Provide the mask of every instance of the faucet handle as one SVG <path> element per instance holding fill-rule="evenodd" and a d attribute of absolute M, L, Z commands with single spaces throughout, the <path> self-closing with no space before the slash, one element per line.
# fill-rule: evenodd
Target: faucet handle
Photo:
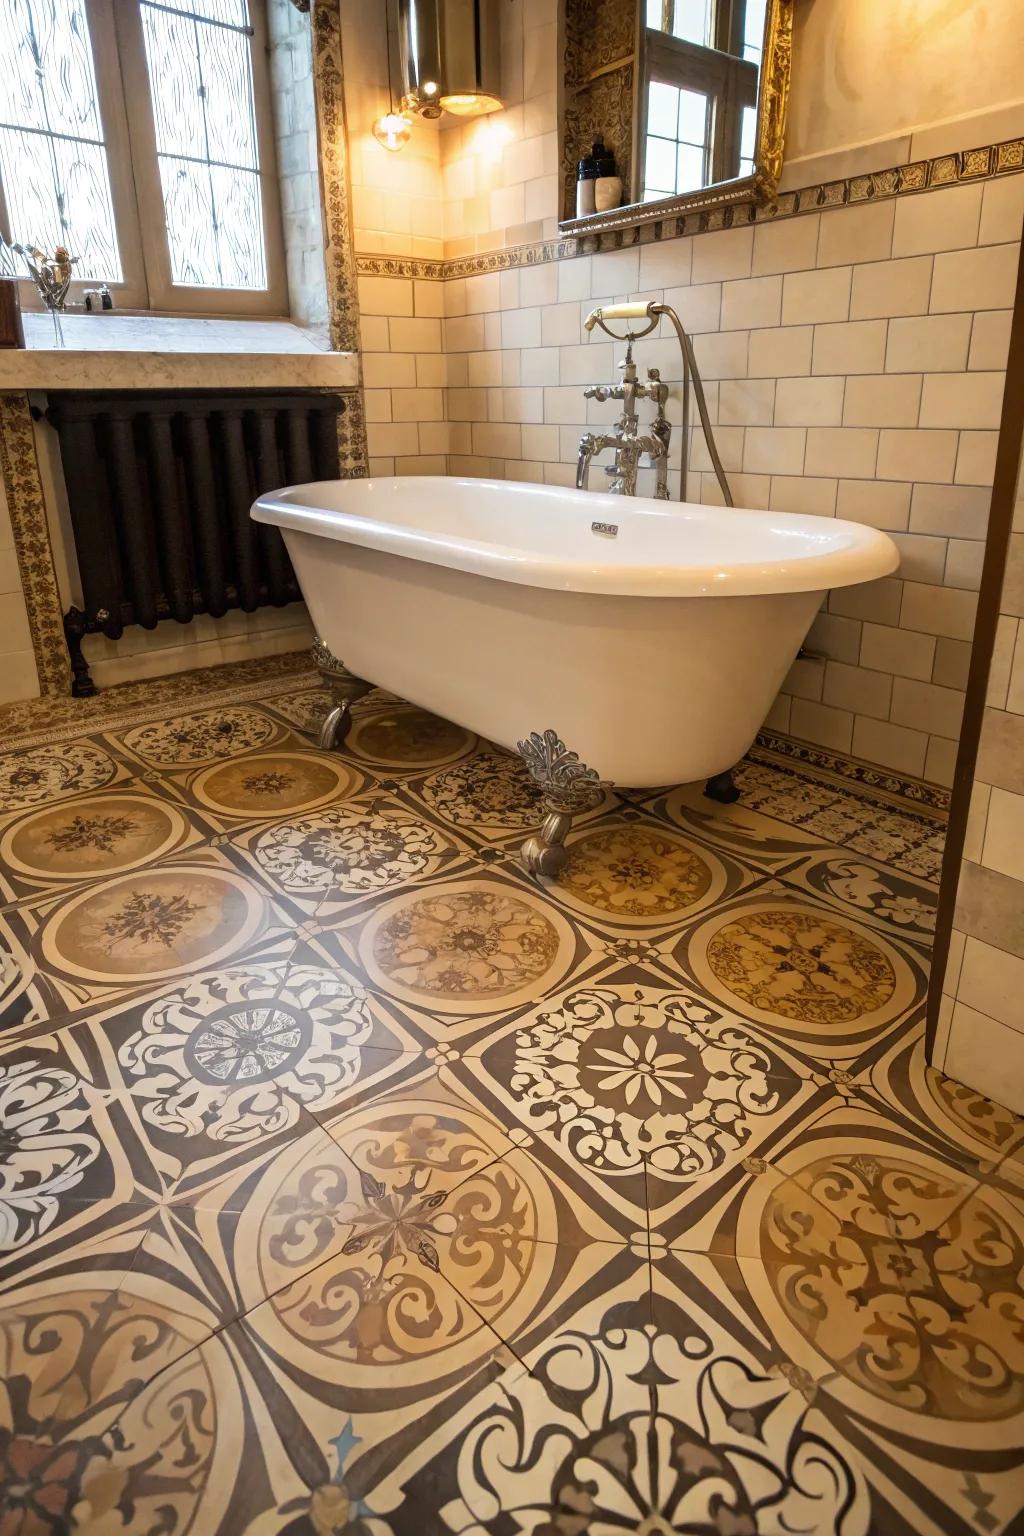
<path fill-rule="evenodd" d="M 594 399 L 600 402 L 606 401 L 611 397 L 611 393 L 608 387 L 604 386 L 589 386 L 584 389 L 583 393 L 585 399 Z"/>

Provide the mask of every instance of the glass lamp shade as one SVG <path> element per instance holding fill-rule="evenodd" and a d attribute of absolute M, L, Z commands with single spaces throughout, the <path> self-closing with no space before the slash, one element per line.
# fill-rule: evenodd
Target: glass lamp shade
<path fill-rule="evenodd" d="M 410 141 L 412 134 L 412 122 L 408 116 L 391 111 L 378 118 L 372 126 L 372 132 L 377 141 L 386 149 L 393 152 L 400 150 Z"/>
<path fill-rule="evenodd" d="M 446 95 L 442 96 L 440 103 L 443 109 L 456 116 L 465 117 L 480 115 L 502 110 L 504 103 L 498 98 L 485 92 L 474 92 Z"/>

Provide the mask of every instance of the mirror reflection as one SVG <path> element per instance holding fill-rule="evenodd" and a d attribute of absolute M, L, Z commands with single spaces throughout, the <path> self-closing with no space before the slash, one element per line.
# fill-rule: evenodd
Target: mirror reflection
<path fill-rule="evenodd" d="M 753 174 L 756 142 L 758 79 L 764 40 L 766 0 L 645 0 L 639 121 L 640 201 L 647 203 L 699 190 L 713 183 Z"/>

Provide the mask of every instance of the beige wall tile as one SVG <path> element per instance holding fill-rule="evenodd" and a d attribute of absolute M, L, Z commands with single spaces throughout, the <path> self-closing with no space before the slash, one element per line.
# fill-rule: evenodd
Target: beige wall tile
<path fill-rule="evenodd" d="M 885 363 L 887 322 L 883 320 L 861 321 L 816 325 L 814 332 L 812 370 L 813 374 L 877 374 L 883 370 Z"/>
<path fill-rule="evenodd" d="M 370 353 L 363 356 L 363 372 L 364 386 L 368 389 L 398 387 L 416 387 L 416 359 L 411 354 L 388 353 Z"/>
<path fill-rule="evenodd" d="M 414 312 L 413 283 L 407 279 L 395 279 L 361 275 L 358 279 L 358 298 L 361 315 L 399 315 L 412 316 Z"/>
<path fill-rule="evenodd" d="M 850 305 L 851 267 L 837 267 L 811 271 L 787 272 L 783 282 L 782 321 L 787 325 L 820 323 L 844 321 L 848 318 Z"/>
<path fill-rule="evenodd" d="M 768 505 L 770 509 L 819 516 L 834 516 L 838 481 L 832 478 L 801 475 L 794 476 L 773 474 Z"/>
<path fill-rule="evenodd" d="M 909 520 L 912 488 L 909 484 L 892 481 L 840 480 L 835 515 L 892 532 L 906 530 Z"/>
<path fill-rule="evenodd" d="M 417 428 L 415 423 L 388 424 L 380 423 L 367 425 L 367 441 L 369 454 L 374 457 L 419 454 L 419 442 Z"/>
<path fill-rule="evenodd" d="M 978 245 L 1020 241 L 1024 216 L 1024 177 L 1018 174 L 1000 177 L 986 183 L 983 189 Z"/>
<path fill-rule="evenodd" d="M 501 323 L 501 347 L 506 348 L 536 347 L 541 345 L 541 309 L 535 307 L 503 311 L 500 317 Z"/>
<path fill-rule="evenodd" d="M 972 648 L 969 642 L 952 640 L 945 637 L 938 637 L 936 641 L 935 659 L 932 680 L 941 685 L 965 690 L 967 685 Z"/>
<path fill-rule="evenodd" d="M 967 430 L 960 432 L 954 479 L 957 484 L 990 487 L 993 483 L 998 436 L 995 430 Z"/>
<path fill-rule="evenodd" d="M 982 189 L 980 185 L 965 185 L 930 191 L 926 194 L 899 198 L 896 203 L 892 250 L 895 257 L 947 251 L 963 247 L 974 247 L 977 242 L 981 207 Z"/>
<path fill-rule="evenodd" d="M 921 427 L 948 427 L 971 429 L 997 429 L 999 425 L 1004 386 L 1004 373 L 975 371 L 961 374 L 947 373 L 926 377 L 921 401 L 920 422 Z"/>
<path fill-rule="evenodd" d="M 967 641 L 972 638 L 977 605 L 977 594 L 960 590 L 910 582 L 905 582 L 899 620 L 901 627 Z"/>
<path fill-rule="evenodd" d="M 866 716 L 859 716 L 854 723 L 852 750 L 855 756 L 891 769 L 918 777 L 923 776 L 928 740 L 923 733 L 889 722 Z"/>
<path fill-rule="evenodd" d="M 694 350 L 702 377 L 710 379 L 744 378 L 748 373 L 748 350 L 751 333 L 744 331 L 705 333 L 693 337 Z"/>
<path fill-rule="evenodd" d="M 721 324 L 723 331 L 760 327 L 778 326 L 780 322 L 782 298 L 782 276 L 761 276 L 724 282 L 722 286 Z"/>
<path fill-rule="evenodd" d="M 957 741 L 930 735 L 926 755 L 924 775 L 925 779 L 948 788 L 952 786 L 955 773 L 958 745 Z"/>
<path fill-rule="evenodd" d="M 945 585 L 978 591 L 984 559 L 985 549 L 983 542 L 976 540 L 949 540 L 948 549 L 943 579 Z"/>
<path fill-rule="evenodd" d="M 819 215 L 814 214 L 772 223 L 761 223 L 755 226 L 752 259 L 752 275 L 787 273 L 815 266 L 819 231 Z"/>
<path fill-rule="evenodd" d="M 989 310 L 974 314 L 967 368 L 973 370 L 1006 370 L 1012 310 Z"/>
<path fill-rule="evenodd" d="M 891 718 L 894 722 L 936 735 L 956 740 L 959 736 L 962 719 L 964 694 L 960 691 L 909 678 L 895 677 L 893 684 Z"/>
<path fill-rule="evenodd" d="M 412 318 L 394 317 L 389 322 L 391 348 L 398 352 L 440 352 L 442 348 L 442 321 L 437 318 Z"/>
<path fill-rule="evenodd" d="M 596 298 L 608 298 L 618 295 L 633 295 L 639 288 L 639 251 L 636 247 L 619 251 L 598 254 L 592 257 L 591 294 Z"/>
<path fill-rule="evenodd" d="M 911 374 L 854 375 L 846 380 L 843 414 L 843 425 L 901 427 L 918 425 L 922 386 L 922 376 Z"/>
<path fill-rule="evenodd" d="M 581 329 L 580 308 L 578 302 L 566 302 L 550 306 L 545 306 L 540 310 L 541 320 L 541 341 L 533 345 L 542 344 L 546 347 L 554 346 L 577 345 L 582 342 L 584 334 Z"/>
<path fill-rule="evenodd" d="M 890 674 L 894 676 L 929 681 L 932 677 L 937 640 L 933 635 L 919 634 L 892 626 L 864 623 L 859 657 L 861 666 Z"/>
<path fill-rule="evenodd" d="M 955 919 L 957 926 L 968 934 L 1015 954 L 1024 954 L 1024 904 L 1021 900 L 1021 882 L 1001 872 L 965 859 L 958 888 Z"/>
<path fill-rule="evenodd" d="M 1012 308 L 1015 288 L 1019 253 L 1017 246 L 1007 244 L 939 254 L 935 258 L 930 307 L 931 313 L 960 311 L 967 303 L 976 310 Z"/>
<path fill-rule="evenodd" d="M 885 369 L 890 372 L 913 372 L 962 371 L 966 368 L 971 332 L 972 316 L 966 313 L 937 316 L 896 318 L 889 322 Z"/>
<path fill-rule="evenodd" d="M 900 623 L 903 583 L 896 578 L 885 578 L 872 582 L 833 590 L 828 599 L 828 609 L 830 613 L 885 624 L 896 625 Z"/>
<path fill-rule="evenodd" d="M 856 319 L 922 315 L 927 314 L 932 274 L 932 259 L 930 254 L 893 260 L 860 264 L 853 269 L 849 318 Z"/>
<path fill-rule="evenodd" d="M 1024 1113 L 1024 1064 L 1020 1033 L 1006 1024 L 992 1019 L 959 1001 L 954 1001 L 944 1064 L 944 1072 L 1018 1113 Z"/>
<path fill-rule="evenodd" d="M 923 534 L 894 532 L 891 536 L 900 554 L 899 573 L 902 579 L 943 585 L 948 543 L 944 539 Z"/>
<path fill-rule="evenodd" d="M 792 702 L 790 717 L 790 728 L 793 734 L 799 738 L 836 751 L 847 753 L 851 751 L 854 724 L 852 715 L 847 711 L 837 709 L 809 700 L 795 698 Z"/>
<path fill-rule="evenodd" d="M 782 685 L 783 692 L 792 696 L 817 701 L 821 699 L 825 670 L 822 663 L 811 659 L 797 658 L 791 667 Z"/>
<path fill-rule="evenodd" d="M 987 704 L 995 708 L 1012 710 L 1017 713 L 1024 713 L 1024 685 L 1024 666 L 1020 667 L 1019 678 L 1015 664 L 1015 653 L 1018 636 L 1018 619 L 1002 614 L 998 620 L 990 665 L 986 697 Z M 1013 698 L 1013 683 L 1018 685 L 1018 698 Z"/>
<path fill-rule="evenodd" d="M 818 612 L 808 633 L 807 642 L 808 647 L 836 660 L 857 664 L 860 655 L 862 623 L 856 620 L 825 612 Z"/>
<path fill-rule="evenodd" d="M 692 251 L 693 241 L 688 238 L 652 242 L 641 247 L 639 266 L 639 287 L 641 291 L 679 286 L 687 281 L 691 272 Z"/>
<path fill-rule="evenodd" d="M 917 484 L 913 489 L 909 527 L 916 532 L 984 540 L 986 534 L 991 495 L 986 489 L 965 486 Z"/>
<path fill-rule="evenodd" d="M 724 425 L 768 426 L 774 422 L 776 383 L 771 379 L 732 379 L 720 381 L 718 388 L 718 422 Z"/>
<path fill-rule="evenodd" d="M 972 787 L 962 857 L 976 863 L 981 863 L 991 786 L 976 780 Z"/>
<path fill-rule="evenodd" d="M 829 266 L 883 260 L 891 257 L 895 206 L 895 200 L 883 200 L 831 211 L 821 217 L 818 257 L 818 266 Z"/>
<path fill-rule="evenodd" d="M 844 376 L 830 377 L 780 378 L 775 388 L 775 424 L 779 426 L 839 426 L 842 420 L 844 391 L 847 382 Z"/>
<path fill-rule="evenodd" d="M 695 284 L 687 287 L 666 289 L 663 302 L 675 309 L 685 329 L 692 335 L 719 329 L 721 306 L 721 282 Z"/>
<path fill-rule="evenodd" d="M 805 429 L 788 427 L 747 427 L 743 452 L 743 468 L 745 472 L 752 473 L 790 475 L 800 474 L 804 468 Z"/>
<path fill-rule="evenodd" d="M 976 766 L 976 779 L 1024 797 L 1024 716 L 989 707 L 985 712 Z"/>
<path fill-rule="evenodd" d="M 557 298 L 559 303 L 589 298 L 592 291 L 591 258 L 587 256 L 557 262 Z"/>
<path fill-rule="evenodd" d="M 414 315 L 418 317 L 442 317 L 445 312 L 444 282 L 435 280 L 414 280 Z"/>
<path fill-rule="evenodd" d="M 756 330 L 750 333 L 748 372 L 750 377 L 774 377 L 810 375 L 814 331 L 812 326 L 789 326 L 778 329 Z"/>
<path fill-rule="evenodd" d="M 807 431 L 807 444 L 804 468 L 807 474 L 845 478 L 869 478 L 874 475 L 878 444 L 878 433 L 876 429 L 811 427 Z"/>
<path fill-rule="evenodd" d="M 822 699 L 824 703 L 849 711 L 855 715 L 867 715 L 882 719 L 888 719 L 894 679 L 889 674 L 830 660 L 826 669 Z"/>
<path fill-rule="evenodd" d="M 713 232 L 694 240 L 692 260 L 692 279 L 695 284 L 741 278 L 750 276 L 752 264 L 753 230 L 748 227 Z"/>
<path fill-rule="evenodd" d="M 981 863 L 986 868 L 1007 875 L 1019 882 L 1024 882 L 1024 796 L 998 787 L 993 787 L 990 795 L 985 837 Z M 1020 895 L 1024 907 L 1024 885 Z"/>
<path fill-rule="evenodd" d="M 948 482 L 952 479 L 957 453 L 957 433 L 953 431 L 902 429 L 883 429 L 880 434 L 877 471 L 880 478 L 896 480 Z"/>

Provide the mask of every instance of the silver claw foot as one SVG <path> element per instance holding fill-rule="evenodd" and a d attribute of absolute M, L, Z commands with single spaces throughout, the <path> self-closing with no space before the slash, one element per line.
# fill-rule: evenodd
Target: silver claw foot
<path fill-rule="evenodd" d="M 341 745 L 347 736 L 351 723 L 351 705 L 372 689 L 372 685 L 352 675 L 317 636 L 312 645 L 313 660 L 324 683 L 332 694 L 333 705 L 320 726 L 318 741 L 319 749 L 328 751 Z"/>
<path fill-rule="evenodd" d="M 570 858 L 565 843 L 575 813 L 590 809 L 599 803 L 607 786 L 594 769 L 581 762 L 577 753 L 570 751 L 554 730 L 549 728 L 542 733 L 533 732 L 528 739 L 518 742 L 517 749 L 531 776 L 543 791 L 545 818 L 539 831 L 524 842 L 520 855 L 528 872 L 536 876 L 555 879 L 565 868 Z"/>

